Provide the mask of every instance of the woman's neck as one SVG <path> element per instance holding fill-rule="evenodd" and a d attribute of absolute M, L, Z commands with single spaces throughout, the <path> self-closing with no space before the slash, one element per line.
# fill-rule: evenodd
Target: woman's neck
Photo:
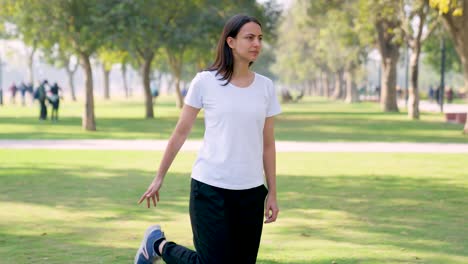
<path fill-rule="evenodd" d="M 251 72 L 249 68 L 249 63 L 248 63 L 241 61 L 236 61 L 234 64 L 233 74 L 232 77 L 235 78 L 242 78 L 249 77 L 251 74 Z"/>

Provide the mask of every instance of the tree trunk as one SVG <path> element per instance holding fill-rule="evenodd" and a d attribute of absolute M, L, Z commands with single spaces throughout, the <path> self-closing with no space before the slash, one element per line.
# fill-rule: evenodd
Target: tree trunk
<path fill-rule="evenodd" d="M 65 62 L 66 66 L 65 69 L 67 73 L 68 77 L 68 79 L 71 95 L 72 100 L 75 101 L 77 100 L 76 95 L 74 83 L 74 75 L 76 72 L 78 68 L 79 62 L 75 62 L 77 63 L 73 66 L 75 67 L 70 68 L 70 60 L 69 58 L 65 58 Z"/>
<path fill-rule="evenodd" d="M 150 119 L 154 118 L 153 102 L 152 97 L 150 86 L 150 79 L 151 63 L 154 57 L 154 53 L 151 53 L 151 54 L 145 57 L 144 60 L 143 64 L 141 68 L 143 83 L 144 92 L 145 98 L 145 105 L 146 113 L 145 118 Z"/>
<path fill-rule="evenodd" d="M 376 28 L 378 35 L 378 45 L 382 60 L 382 68 L 381 93 L 380 102 L 381 100 L 381 106 L 384 112 L 398 112 L 396 93 L 396 70 L 398 61 L 400 45 L 395 43 L 394 39 L 395 37 L 393 29 L 398 28 L 399 22 L 395 20 L 394 21 L 382 19 L 376 22 Z"/>
<path fill-rule="evenodd" d="M 452 16 L 450 12 L 443 15 L 443 24 L 448 30 L 454 42 L 456 51 L 460 58 L 463 67 L 464 83 L 464 90 L 468 92 L 468 33 L 466 29 L 468 26 L 468 0 L 462 0 L 462 4 L 463 12 L 462 16 Z M 464 128 L 464 133 L 468 135 L 468 118 Z"/>
<path fill-rule="evenodd" d="M 176 87 L 175 85 L 177 98 L 176 105 L 178 108 L 182 108 L 184 104 L 183 99 L 180 88 L 181 70 L 177 70 L 179 71 L 175 73 L 176 83 Z"/>
<path fill-rule="evenodd" d="M 461 60 L 462 60 L 464 75 L 464 90 L 466 95 L 468 92 L 468 47 L 465 47 L 463 56 L 460 56 Z M 464 134 L 468 135 L 468 116 L 464 128 Z M 467 35 L 467 40 L 465 45 L 468 46 L 468 37 Z M 468 35 L 466 32 L 463 34 Z M 467 19 L 468 21 L 468 16 Z"/>
<path fill-rule="evenodd" d="M 122 63 L 121 70 L 123 80 L 124 92 L 126 98 L 129 98 L 129 92 L 127 80 L 127 67 L 126 63 Z"/>
<path fill-rule="evenodd" d="M 104 88 L 104 99 L 106 100 L 110 99 L 110 93 L 109 80 L 110 70 L 107 70 L 103 62 L 102 67 L 103 72 Z"/>
<path fill-rule="evenodd" d="M 93 85 L 92 68 L 89 59 L 89 55 L 85 53 L 81 52 L 80 55 L 82 66 L 85 73 L 85 108 L 82 121 L 82 127 L 86 130 L 91 131 L 95 131 L 96 127 L 94 111 L 94 106 Z"/>
<path fill-rule="evenodd" d="M 28 55 L 28 78 L 30 83 L 34 85 L 34 67 L 33 69 L 34 56 L 36 49 L 36 45 L 35 42 L 31 51 Z"/>
<path fill-rule="evenodd" d="M 347 69 L 344 73 L 344 77 L 346 85 L 346 97 L 345 101 L 348 103 L 354 103 L 359 102 L 358 94 L 356 86 L 353 80 L 353 76 L 351 72 L 351 69 Z"/>
<path fill-rule="evenodd" d="M 325 95 L 323 80 L 324 79 L 323 75 L 324 77 L 324 72 L 322 71 L 321 70 L 319 76 L 317 80 L 317 85 L 319 88 L 319 96 L 320 96 L 324 97 Z"/>
<path fill-rule="evenodd" d="M 408 102 L 408 117 L 411 119 L 419 119 L 419 102 L 418 79 L 419 58 L 420 54 L 420 43 L 416 43 L 412 50 L 413 51 L 410 58 L 410 81 L 411 81 L 409 89 Z"/>
<path fill-rule="evenodd" d="M 384 112 L 398 112 L 397 100 L 396 95 L 396 71 L 399 53 L 398 55 L 398 48 L 388 57 L 384 57 L 382 63 L 382 71 L 383 71 L 381 83 L 381 107 Z"/>
<path fill-rule="evenodd" d="M 178 52 L 180 52 L 180 54 L 173 54 L 172 52 L 168 51 L 168 55 L 169 61 L 173 74 L 175 78 L 175 84 L 177 98 L 176 101 L 176 105 L 178 108 L 182 108 L 184 104 L 183 99 L 180 88 L 180 82 L 182 71 L 182 66 L 183 50 Z M 178 55 L 181 57 L 177 58 L 177 56 Z"/>
<path fill-rule="evenodd" d="M 334 91 L 332 97 L 332 98 L 336 100 L 342 98 L 343 94 L 342 88 L 343 78 L 343 72 L 342 70 L 338 70 L 335 74 L 335 84 Z"/>
<path fill-rule="evenodd" d="M 316 96 L 317 95 L 318 96 L 322 96 L 323 94 L 322 88 L 321 85 L 321 72 L 320 74 L 317 78 L 316 80 L 315 78 L 315 85 L 317 92 Z"/>
<path fill-rule="evenodd" d="M 308 88 L 306 93 L 305 94 L 309 96 L 316 95 L 314 96 L 318 95 L 318 88 L 317 90 L 315 79 L 313 80 L 308 80 Z"/>
<path fill-rule="evenodd" d="M 322 78 L 322 82 L 323 92 L 325 97 L 328 98 L 330 97 L 329 92 L 329 75 L 327 71 L 326 70 L 323 74 Z"/>
<path fill-rule="evenodd" d="M 67 66 L 66 70 L 68 78 L 69 88 L 70 86 L 71 97 L 73 101 L 76 101 L 76 96 L 74 84 L 74 76 L 75 72 L 68 69 L 68 67 Z"/>

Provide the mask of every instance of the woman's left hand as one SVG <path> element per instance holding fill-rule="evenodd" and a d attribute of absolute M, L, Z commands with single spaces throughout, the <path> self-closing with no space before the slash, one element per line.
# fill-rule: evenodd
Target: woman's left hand
<path fill-rule="evenodd" d="M 271 223 L 276 221 L 279 211 L 276 196 L 268 194 L 266 201 L 265 212 L 265 219 L 264 223 Z"/>

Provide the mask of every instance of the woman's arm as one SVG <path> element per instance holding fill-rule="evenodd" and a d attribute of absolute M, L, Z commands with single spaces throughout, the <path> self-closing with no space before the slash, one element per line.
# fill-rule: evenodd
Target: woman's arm
<path fill-rule="evenodd" d="M 150 185 L 147 190 L 141 197 L 138 203 L 140 204 L 146 198 L 148 209 L 150 206 L 150 198 L 153 202 L 153 205 L 156 206 L 156 201 L 160 202 L 159 201 L 159 190 L 161 187 L 165 176 L 169 168 L 188 136 L 195 121 L 196 117 L 200 110 L 201 109 L 195 108 L 184 104 L 181 115 L 177 124 L 169 140 L 157 173 L 154 179 Z"/>
<path fill-rule="evenodd" d="M 263 133 L 263 162 L 266 179 L 268 187 L 268 195 L 266 200 L 265 213 L 265 223 L 270 223 L 276 221 L 279 211 L 277 203 L 276 173 L 276 153 L 274 133 L 274 117 L 266 117 Z"/>

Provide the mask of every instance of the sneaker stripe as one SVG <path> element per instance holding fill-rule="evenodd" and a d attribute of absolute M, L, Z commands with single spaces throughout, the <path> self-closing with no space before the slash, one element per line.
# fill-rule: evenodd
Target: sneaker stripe
<path fill-rule="evenodd" d="M 142 252 L 144 256 L 148 261 L 149 259 L 149 255 L 147 251 L 146 247 L 145 245 L 142 249 Z"/>

